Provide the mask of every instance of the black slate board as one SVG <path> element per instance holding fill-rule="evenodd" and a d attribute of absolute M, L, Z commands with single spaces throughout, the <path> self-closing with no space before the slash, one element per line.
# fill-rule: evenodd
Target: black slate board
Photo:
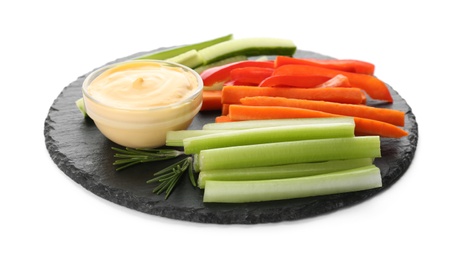
<path fill-rule="evenodd" d="M 146 184 L 146 180 L 150 179 L 153 173 L 171 163 L 167 162 L 145 164 L 132 167 L 118 173 L 112 164 L 114 160 L 111 146 L 120 147 L 104 137 L 90 119 L 84 119 L 75 105 L 75 101 L 81 97 L 81 85 L 88 73 L 66 86 L 51 106 L 44 125 L 45 144 L 52 159 L 61 170 L 72 179 L 93 193 L 112 202 L 141 212 L 173 219 L 204 223 L 235 224 L 244 224 L 267 223 L 302 219 L 328 213 L 360 203 L 387 189 L 399 179 L 407 170 L 415 154 L 418 138 L 418 125 L 410 107 L 396 91 L 389 86 L 394 100 L 393 104 L 374 102 L 373 106 L 393 108 L 404 111 L 406 115 L 405 129 L 409 132 L 409 136 L 399 139 L 382 139 L 382 158 L 376 159 L 375 163 L 381 170 L 384 187 L 371 190 L 341 194 L 280 201 L 240 204 L 203 204 L 202 199 L 202 191 L 193 187 L 185 177 L 166 201 L 163 196 L 152 194 L 153 186 Z M 212 122 L 217 112 L 201 112 L 195 118 L 189 129 L 199 129 L 204 123 Z M 298 50 L 295 57 L 331 58 L 314 52 Z M 134 55 L 116 60 L 111 63 L 129 59 L 145 53 L 139 53 Z"/>

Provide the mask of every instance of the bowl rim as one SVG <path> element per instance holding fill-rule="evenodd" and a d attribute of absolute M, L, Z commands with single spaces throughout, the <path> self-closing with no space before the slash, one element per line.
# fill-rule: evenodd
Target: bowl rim
<path fill-rule="evenodd" d="M 196 71 L 191 68 L 181 64 L 174 62 L 162 60 L 148 59 L 142 59 L 140 60 L 129 60 L 118 62 L 109 63 L 98 68 L 87 74 L 83 82 L 81 87 L 84 99 L 83 100 L 85 104 L 85 98 L 87 98 L 99 105 L 109 108 L 126 111 L 155 111 L 167 109 L 176 107 L 181 105 L 186 104 L 192 101 L 201 94 L 204 88 L 204 84 L 202 78 Z M 133 63 L 138 63 L 158 63 L 174 67 L 182 68 L 186 72 L 190 72 L 194 76 L 197 81 L 197 88 L 192 92 L 186 98 L 176 102 L 166 105 L 153 107 L 143 108 L 126 108 L 115 106 L 109 105 L 102 102 L 90 95 L 87 91 L 88 86 L 90 86 L 90 83 L 105 71 L 114 67 L 128 63 Z"/>

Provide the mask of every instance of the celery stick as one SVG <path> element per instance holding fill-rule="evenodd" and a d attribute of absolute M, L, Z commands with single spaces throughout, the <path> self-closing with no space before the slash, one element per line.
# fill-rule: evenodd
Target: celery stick
<path fill-rule="evenodd" d="M 267 127 L 288 125 L 311 124 L 318 124 L 341 123 L 354 123 L 353 117 L 332 117 L 330 118 L 309 118 L 287 119 L 259 120 L 252 120 L 231 122 L 217 123 L 208 123 L 202 126 L 202 130 L 237 130 L 255 128 Z"/>
<path fill-rule="evenodd" d="M 268 166 L 300 163 L 362 158 L 375 158 L 381 156 L 380 147 L 380 140 L 379 136 L 362 136 L 358 137 L 332 138 L 270 143 L 240 146 L 236 146 L 203 150 L 199 154 L 199 158 L 198 162 L 200 171 L 219 169 L 242 168 Z"/>
<path fill-rule="evenodd" d="M 84 117 L 88 117 L 85 106 L 83 98 L 79 98 L 81 99 L 78 99 L 75 103 L 77 107 L 80 111 Z"/>
<path fill-rule="evenodd" d="M 261 167 L 239 168 L 231 169 L 209 170 L 200 172 L 198 178 L 198 187 L 202 189 L 206 187 L 206 182 L 210 180 L 229 181 L 238 181 L 257 180 L 276 179 L 289 178 L 310 176 L 327 173 L 355 168 L 372 165 L 374 159 L 368 158 L 358 158 L 360 159 L 340 160 L 334 160 L 323 162 L 304 163 Z"/>
<path fill-rule="evenodd" d="M 212 134 L 221 133 L 230 131 L 232 130 L 177 130 L 173 131 L 168 131 L 166 135 L 166 146 L 183 146 L 183 140 L 187 138 L 200 136 Z"/>
<path fill-rule="evenodd" d="M 192 154 L 193 160 L 193 165 L 192 163 L 193 169 L 194 172 L 199 172 L 200 170 L 199 155 L 200 154 L 194 154 L 193 156 Z"/>
<path fill-rule="evenodd" d="M 302 140 L 328 138 L 347 137 L 354 137 L 354 123 L 332 123 L 330 124 L 315 124 L 293 125 L 259 128 L 231 131 L 220 133 L 187 138 L 183 140 L 184 150 L 185 154 L 197 154 L 202 150 L 216 148 L 267 143 L 293 141 Z"/>
<path fill-rule="evenodd" d="M 170 48 L 165 50 L 162 50 L 147 54 L 141 56 L 136 58 L 137 59 L 152 59 L 161 60 L 168 59 L 186 52 L 192 50 L 200 50 L 222 42 L 224 42 L 233 39 L 233 34 L 229 34 L 224 36 L 216 38 L 210 40 L 197 43 L 183 46 Z"/>
<path fill-rule="evenodd" d="M 305 177 L 281 179 L 250 181 L 217 181 L 209 180 L 205 186 L 203 201 L 208 202 L 235 203 L 255 202 L 275 200 L 280 200 L 325 195 L 343 193 L 378 188 L 382 186 L 382 181 L 379 168 L 374 165 L 368 166 L 325 174 Z"/>
<path fill-rule="evenodd" d="M 178 63 L 193 69 L 193 68 L 198 67 L 202 65 L 204 61 L 198 53 L 197 50 L 193 49 L 193 50 L 188 51 L 173 57 L 166 59 L 167 60 L 165 61 Z"/>

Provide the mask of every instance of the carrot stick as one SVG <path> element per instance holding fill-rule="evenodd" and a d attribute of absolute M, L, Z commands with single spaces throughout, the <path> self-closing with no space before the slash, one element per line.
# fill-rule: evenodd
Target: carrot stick
<path fill-rule="evenodd" d="M 280 119 L 299 118 L 316 118 L 333 117 L 337 117 L 340 115 L 335 115 L 319 111 L 309 109 L 295 108 L 291 107 L 273 106 L 252 106 L 236 104 L 231 104 L 229 107 L 229 112 L 228 117 L 233 121 L 258 120 Z"/>
<path fill-rule="evenodd" d="M 293 118 L 308 118 L 331 117 L 339 117 L 342 115 L 333 114 L 315 110 L 300 108 L 276 106 L 252 106 L 233 104 L 229 106 L 229 113 L 228 117 L 233 121 L 254 120 L 282 119 Z M 355 122 L 355 134 L 364 135 L 378 135 L 382 137 L 395 138 L 399 138 L 407 135 L 408 133 L 404 130 L 392 124 L 376 120 L 357 117 L 353 117 Z"/>
<path fill-rule="evenodd" d="M 278 106 L 293 107 L 309 109 L 346 116 L 361 117 L 385 122 L 399 126 L 404 126 L 405 113 L 399 110 L 383 108 L 378 108 L 369 106 L 352 104 L 345 104 L 333 102 L 308 100 L 296 99 L 277 97 L 268 97 L 261 96 L 257 97 L 248 97 L 240 99 L 241 104 L 245 105 L 260 106 Z"/>
<path fill-rule="evenodd" d="M 203 93 L 203 99 L 202 106 L 200 110 L 202 111 L 215 110 L 221 110 L 222 108 L 221 97 L 222 99 L 222 91 L 220 90 L 204 90 Z"/>
<path fill-rule="evenodd" d="M 222 111 L 221 115 L 228 115 L 229 107 L 230 104 L 222 104 L 222 109 L 221 113 Z"/>
<path fill-rule="evenodd" d="M 231 120 L 229 116 L 223 115 L 222 116 L 218 116 L 215 118 L 215 122 L 218 123 L 228 122 L 232 122 L 234 120 Z"/>
<path fill-rule="evenodd" d="M 351 85 L 355 87 L 359 88 L 363 90 L 373 99 L 385 101 L 390 102 L 394 102 L 388 88 L 384 82 L 373 76 L 364 74 L 354 73 L 330 69 L 307 65 L 290 64 L 281 66 L 275 69 L 272 76 L 278 75 L 282 75 L 286 76 L 289 75 L 293 76 L 308 75 L 317 75 L 328 76 L 332 77 L 341 74 L 347 77 Z"/>
<path fill-rule="evenodd" d="M 400 138 L 408 135 L 408 133 L 403 129 L 391 124 L 384 122 L 376 120 L 368 119 L 366 118 L 354 117 L 355 125 L 355 135 L 378 135 L 382 137 L 393 138 Z"/>
<path fill-rule="evenodd" d="M 375 68 L 374 64 L 358 60 L 342 59 L 325 59 L 303 58 L 295 58 L 287 56 L 277 56 L 275 60 L 275 67 L 277 67 L 289 64 L 300 64 L 316 66 L 320 67 L 333 69 L 350 72 L 366 74 L 373 75 Z"/>
<path fill-rule="evenodd" d="M 242 86 L 225 86 L 222 91 L 222 103 L 227 104 L 239 104 L 241 98 L 255 96 L 265 96 L 293 98 L 328 101 L 335 102 L 355 104 L 361 104 L 365 102 L 365 96 L 361 90 L 357 88 L 309 88 L 287 87 L 264 87 Z"/>

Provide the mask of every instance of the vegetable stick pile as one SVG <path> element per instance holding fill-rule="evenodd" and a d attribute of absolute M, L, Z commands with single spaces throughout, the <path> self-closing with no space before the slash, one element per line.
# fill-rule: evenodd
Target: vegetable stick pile
<path fill-rule="evenodd" d="M 364 136 L 358 137 L 354 135 L 355 121 L 350 117 L 330 117 L 322 118 L 260 120 L 239 121 L 224 123 L 206 123 L 201 130 L 191 130 L 171 131 L 167 137 L 167 143 L 183 147 L 185 154 L 194 156 L 194 170 L 199 173 L 198 187 L 204 190 L 204 202 L 238 203 L 288 199 L 356 191 L 381 187 L 382 183 L 379 169 L 373 163 L 373 159 L 380 157 L 380 136 Z"/>
<path fill-rule="evenodd" d="M 368 99 L 391 103 L 393 99 L 385 83 L 374 76 L 375 67 L 371 63 L 355 60 L 324 60 L 278 56 L 272 61 L 262 61 L 246 60 L 234 62 L 204 70 L 201 74 L 205 86 L 202 110 L 222 110 L 222 115 L 215 118 L 215 123 L 205 124 L 201 130 L 172 131 L 168 134 L 167 145 L 183 147 L 185 153 L 194 156 L 194 170 L 199 173 L 198 186 L 204 190 L 203 202 L 239 203 L 289 199 L 356 191 L 382 187 L 382 181 L 379 169 L 373 163 L 374 158 L 380 157 L 380 138 L 401 138 L 408 134 L 404 129 L 405 113 L 397 110 L 367 106 Z"/>
<path fill-rule="evenodd" d="M 354 118 L 356 126 L 355 135 L 375 135 L 388 138 L 400 138 L 409 134 L 403 129 L 405 113 L 397 110 L 384 108 L 377 108 L 365 105 L 368 98 L 392 104 L 393 100 L 386 84 L 374 76 L 375 65 L 367 62 L 356 60 L 324 60 L 308 58 L 295 58 L 287 56 L 276 56 L 274 61 L 259 61 L 249 60 L 235 62 L 206 70 L 201 73 L 205 86 L 203 105 L 202 110 L 221 110 L 223 115 L 216 118 L 216 122 L 225 122 L 249 120 L 260 120 L 290 118 L 305 118 L 349 116 Z M 215 88 L 216 84 L 222 88 Z"/>

